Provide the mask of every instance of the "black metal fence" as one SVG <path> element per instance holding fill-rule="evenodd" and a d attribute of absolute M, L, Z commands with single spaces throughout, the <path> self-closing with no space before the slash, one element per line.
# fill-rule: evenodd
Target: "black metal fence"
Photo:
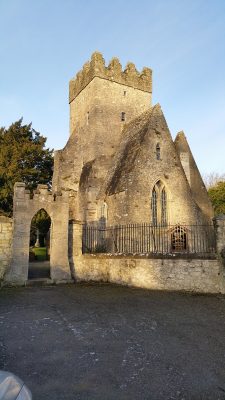
<path fill-rule="evenodd" d="M 197 254 L 210 254 L 215 253 L 216 244 L 214 229 L 212 225 L 178 225 L 156 226 L 144 223 L 145 224 L 133 224 L 112 226 L 110 227 L 92 226 L 87 224 L 83 225 L 83 234 L 82 247 L 83 253 L 99 253 L 122 254 L 172 254 L 176 253 Z"/>

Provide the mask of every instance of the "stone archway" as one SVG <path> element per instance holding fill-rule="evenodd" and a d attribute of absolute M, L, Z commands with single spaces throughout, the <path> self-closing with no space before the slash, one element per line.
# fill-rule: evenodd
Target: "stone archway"
<path fill-rule="evenodd" d="M 6 277 L 6 281 L 16 284 L 25 284 L 28 278 L 29 251 L 30 231 L 31 220 L 38 210 L 44 208 L 49 215 L 52 221 L 51 238 L 51 249 L 50 272 L 50 277 L 53 282 L 67 281 L 71 281 L 71 275 L 68 258 L 68 233 L 69 211 L 69 205 L 67 192 L 57 195 L 53 195 L 48 190 L 47 185 L 39 185 L 32 198 L 29 191 L 25 190 L 25 183 L 16 183 L 14 189 L 13 229 L 12 248 L 12 257 L 10 267 Z"/>

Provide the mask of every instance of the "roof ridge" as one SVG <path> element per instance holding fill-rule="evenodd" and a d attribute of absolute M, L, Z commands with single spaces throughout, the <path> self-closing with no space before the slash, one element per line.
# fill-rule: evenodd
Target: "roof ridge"
<path fill-rule="evenodd" d="M 137 135 L 141 132 L 143 136 L 141 139 L 141 142 L 147 131 L 146 128 L 148 126 L 154 111 L 161 105 L 157 104 L 146 111 L 131 121 L 125 128 L 125 134 L 122 138 L 119 148 L 114 157 L 112 165 L 107 175 L 104 183 L 102 187 L 99 192 L 98 199 L 108 193 L 110 185 L 118 169 L 118 167 L 122 162 L 128 143 L 132 142 Z M 134 125 L 134 121 L 138 121 L 137 126 L 134 132 L 129 135 L 126 135 L 126 131 L 128 128 L 128 133 L 130 133 L 129 128 Z M 143 115 L 146 115 L 147 118 L 143 121 Z"/>

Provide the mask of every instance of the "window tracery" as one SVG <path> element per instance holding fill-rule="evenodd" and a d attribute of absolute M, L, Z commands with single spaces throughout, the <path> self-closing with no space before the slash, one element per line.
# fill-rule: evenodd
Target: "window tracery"
<path fill-rule="evenodd" d="M 165 226 L 167 225 L 168 215 L 168 205 L 166 189 L 164 185 L 161 181 L 158 181 L 153 188 L 152 193 L 151 202 L 152 220 L 152 224 L 155 225 L 160 225 Z"/>

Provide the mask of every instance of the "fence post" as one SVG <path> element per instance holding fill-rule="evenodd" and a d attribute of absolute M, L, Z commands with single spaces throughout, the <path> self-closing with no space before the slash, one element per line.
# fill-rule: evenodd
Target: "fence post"
<path fill-rule="evenodd" d="M 75 256 L 79 256 L 82 255 L 82 239 L 83 229 L 83 225 L 80 221 L 76 221 L 73 226 L 73 246 L 73 253 Z"/>
<path fill-rule="evenodd" d="M 225 259 L 225 214 L 219 214 L 218 216 L 214 217 L 213 221 L 216 233 L 216 247 L 217 253 Z"/>
<path fill-rule="evenodd" d="M 220 214 L 213 219 L 213 221 L 216 233 L 216 250 L 218 254 L 219 258 L 221 262 L 221 293 L 225 293 L 225 214 Z"/>

